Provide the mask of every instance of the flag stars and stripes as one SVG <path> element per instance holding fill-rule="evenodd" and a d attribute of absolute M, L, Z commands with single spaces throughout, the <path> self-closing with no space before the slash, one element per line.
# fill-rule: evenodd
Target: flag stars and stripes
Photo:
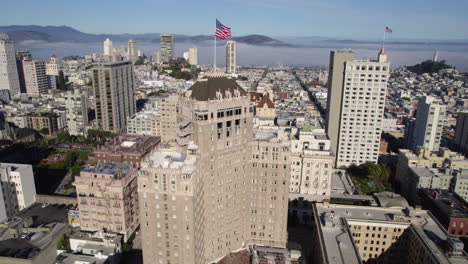
<path fill-rule="evenodd" d="M 216 37 L 224 40 L 227 39 L 231 38 L 231 28 L 230 28 L 226 26 L 221 23 L 216 19 L 216 26 L 215 35 Z"/>

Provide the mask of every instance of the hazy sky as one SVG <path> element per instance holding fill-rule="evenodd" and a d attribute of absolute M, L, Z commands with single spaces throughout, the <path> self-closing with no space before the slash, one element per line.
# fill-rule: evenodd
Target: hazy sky
<path fill-rule="evenodd" d="M 376 39 L 381 38 L 384 26 L 390 26 L 394 31 L 393 38 L 434 39 L 468 39 L 468 0 L 462 0 L 324 0 L 178 0 L 174 1 L 162 0 L 43 0 L 0 0 L 0 7 L 2 11 L 0 18 L 0 25 L 66 25 L 88 33 L 146 33 L 165 32 L 194 35 L 203 34 L 212 34 L 215 18 L 232 28 L 234 36 L 250 34 L 263 34 L 271 36 L 320 36 L 346 38 L 359 38 Z"/>

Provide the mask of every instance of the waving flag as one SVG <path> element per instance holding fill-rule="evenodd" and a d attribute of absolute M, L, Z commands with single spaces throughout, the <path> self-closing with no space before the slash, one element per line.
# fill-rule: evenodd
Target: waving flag
<path fill-rule="evenodd" d="M 216 37 L 224 40 L 227 39 L 231 38 L 231 28 L 225 26 L 216 19 L 216 26 L 215 35 Z"/>
<path fill-rule="evenodd" d="M 385 28 L 385 32 L 389 33 L 393 33 L 393 30 L 386 26 Z"/>

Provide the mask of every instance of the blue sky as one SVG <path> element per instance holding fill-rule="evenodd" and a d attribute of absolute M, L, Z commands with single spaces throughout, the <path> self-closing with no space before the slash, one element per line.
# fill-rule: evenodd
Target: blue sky
<path fill-rule="evenodd" d="M 462 0 L 295 0 L 175 0 L 91 0 L 0 0 L 0 6 L 3 11 L 0 17 L 0 25 L 66 25 L 88 33 L 146 33 L 165 32 L 194 35 L 203 34 L 212 34 L 215 18 L 233 29 L 233 35 L 260 34 L 272 36 L 318 36 L 359 39 L 377 39 L 382 37 L 383 28 L 387 25 L 395 31 L 391 38 L 425 39 L 468 39 L 468 0 Z"/>

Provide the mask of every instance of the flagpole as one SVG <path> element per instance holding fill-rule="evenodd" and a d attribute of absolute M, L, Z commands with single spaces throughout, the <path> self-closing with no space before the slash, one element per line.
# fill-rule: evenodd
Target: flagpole
<path fill-rule="evenodd" d="M 386 31 L 387 31 L 385 27 L 384 31 L 382 43 L 382 50 L 384 47 L 384 45 L 386 37 Z"/>
<path fill-rule="evenodd" d="M 213 72 L 216 72 L 217 71 L 216 66 L 216 21 L 215 23 L 214 39 L 214 57 Z"/>

